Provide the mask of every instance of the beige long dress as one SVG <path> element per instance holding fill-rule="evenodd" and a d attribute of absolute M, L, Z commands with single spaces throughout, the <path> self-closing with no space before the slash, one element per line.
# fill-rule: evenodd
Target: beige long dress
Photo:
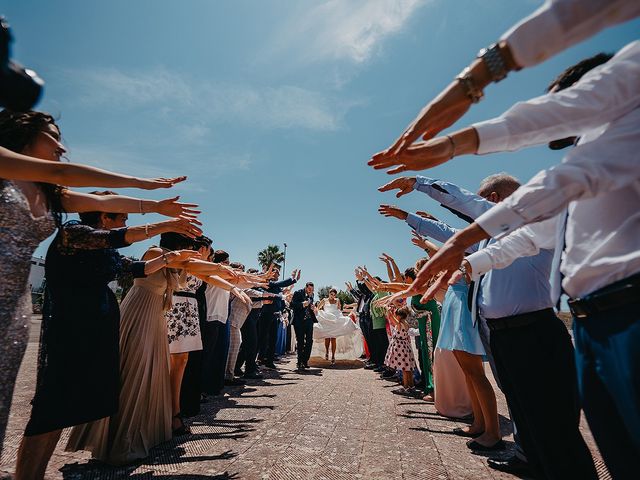
<path fill-rule="evenodd" d="M 94 458 L 113 465 L 122 465 L 147 457 L 151 448 L 170 439 L 172 435 L 172 415 L 169 372 L 169 347 L 167 339 L 167 326 L 164 315 L 171 304 L 172 292 L 177 286 L 178 274 L 166 269 L 162 269 L 145 278 L 136 279 L 121 305 L 120 354 L 121 388 L 119 400 L 119 411 L 110 417 L 76 427 L 72 430 L 66 451 L 86 450 L 91 451 Z"/>

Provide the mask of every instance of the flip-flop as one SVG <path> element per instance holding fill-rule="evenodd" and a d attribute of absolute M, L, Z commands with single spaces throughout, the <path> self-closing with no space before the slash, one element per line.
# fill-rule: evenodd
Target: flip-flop
<path fill-rule="evenodd" d="M 481 444 L 474 440 L 467 442 L 467 447 L 473 451 L 488 452 L 504 450 L 507 446 L 503 440 L 500 440 L 491 446 L 485 446 Z"/>
<path fill-rule="evenodd" d="M 471 438 L 480 436 L 485 432 L 483 431 L 476 433 L 472 433 L 464 431 L 462 428 L 457 427 L 452 430 L 452 433 L 458 436 L 465 437 L 471 437 Z"/>

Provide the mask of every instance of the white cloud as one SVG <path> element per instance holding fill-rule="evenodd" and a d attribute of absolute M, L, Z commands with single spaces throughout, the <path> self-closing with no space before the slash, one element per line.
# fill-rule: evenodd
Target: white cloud
<path fill-rule="evenodd" d="M 208 81 L 197 81 L 160 68 L 147 71 L 126 72 L 114 69 L 95 69 L 76 72 L 64 71 L 67 88 L 71 88 L 71 97 L 84 108 L 151 109 L 157 117 L 168 120 L 174 117 L 193 119 L 195 123 L 190 125 L 181 125 L 176 130 L 183 140 L 198 142 L 211 133 L 210 124 L 234 122 L 254 128 L 271 129 L 293 129 L 298 128 L 321 131 L 333 131 L 340 128 L 344 115 L 353 107 L 363 103 L 359 101 L 348 101 L 328 96 L 320 92 L 290 85 L 272 86 L 260 86 L 245 84 L 215 83 Z"/>
<path fill-rule="evenodd" d="M 431 0 L 327 0 L 309 9 L 299 9 L 293 13 L 271 46 L 271 50 L 276 52 L 287 51 L 295 51 L 300 60 L 309 63 L 330 60 L 347 60 L 360 64 L 371 58 L 383 40 L 394 33 L 400 32 L 414 12 Z"/>

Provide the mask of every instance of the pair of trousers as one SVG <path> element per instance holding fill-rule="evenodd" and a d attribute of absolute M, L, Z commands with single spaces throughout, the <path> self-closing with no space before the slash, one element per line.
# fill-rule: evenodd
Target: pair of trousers
<path fill-rule="evenodd" d="M 297 346 L 297 361 L 298 365 L 308 363 L 311 353 L 313 341 L 313 321 L 306 319 L 293 324 L 296 336 Z"/>
<path fill-rule="evenodd" d="M 375 346 L 373 354 L 373 362 L 378 366 L 384 366 L 384 361 L 387 351 L 389 345 L 389 341 L 387 333 L 386 328 L 372 329 L 372 339 Z"/>
<path fill-rule="evenodd" d="M 240 346 L 242 340 L 241 333 L 241 328 L 234 325 L 230 325 L 230 336 L 229 345 L 226 363 L 225 375 L 225 379 L 230 380 L 234 379 L 234 374 L 236 363 L 238 357 Z"/>
<path fill-rule="evenodd" d="M 372 355 L 371 351 L 372 347 L 372 339 L 371 341 L 372 334 L 372 330 L 371 319 L 365 314 L 359 314 L 359 322 L 362 333 L 367 346 L 369 351 L 369 358 L 371 359 Z"/>
<path fill-rule="evenodd" d="M 245 363 L 245 374 L 254 373 L 257 371 L 256 359 L 258 347 L 258 323 L 260 316 L 260 309 L 253 309 L 250 313 L 241 329 L 242 343 L 241 341 L 240 349 L 236 363 L 236 369 L 240 370 Z"/>
<path fill-rule="evenodd" d="M 526 314 L 536 318 L 535 322 L 522 326 L 491 331 L 490 342 L 495 364 L 512 417 L 518 427 L 520 439 L 529 463 L 540 478 L 561 480 L 569 478 L 598 479 L 591 455 L 579 430 L 580 411 L 574 354 L 570 336 L 565 326 L 551 308 Z M 539 379 L 544 382 L 546 394 L 541 394 Z"/>
<path fill-rule="evenodd" d="M 579 394 L 590 427 L 599 449 L 608 468 L 614 479 L 625 479 L 638 478 L 636 462 L 640 454 L 640 302 L 579 319 L 575 317 L 573 324 L 576 354 Z"/>
<path fill-rule="evenodd" d="M 200 402 L 202 390 L 202 372 L 203 350 L 189 352 L 188 361 L 183 376 L 180 393 L 180 410 L 183 415 L 189 417 L 194 416 L 200 413 Z"/>
<path fill-rule="evenodd" d="M 276 341 L 277 339 L 277 313 L 269 310 L 265 311 L 263 309 L 259 321 L 259 340 L 260 342 L 259 357 L 267 362 L 272 362 L 274 358 Z"/>
<path fill-rule="evenodd" d="M 202 389 L 204 393 L 215 395 L 219 394 L 223 386 L 224 380 L 224 371 L 226 364 L 227 353 L 226 352 L 227 338 L 226 325 L 218 321 L 205 321 L 202 326 L 203 353 L 202 364 Z"/>

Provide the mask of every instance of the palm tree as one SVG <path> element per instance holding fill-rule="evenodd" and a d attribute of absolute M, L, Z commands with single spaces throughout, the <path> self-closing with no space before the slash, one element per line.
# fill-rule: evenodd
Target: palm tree
<path fill-rule="evenodd" d="M 280 251 L 280 247 L 277 245 L 268 245 L 266 248 L 258 252 L 257 258 L 259 263 L 265 271 L 272 263 L 280 264 L 284 259 L 284 254 Z"/>

